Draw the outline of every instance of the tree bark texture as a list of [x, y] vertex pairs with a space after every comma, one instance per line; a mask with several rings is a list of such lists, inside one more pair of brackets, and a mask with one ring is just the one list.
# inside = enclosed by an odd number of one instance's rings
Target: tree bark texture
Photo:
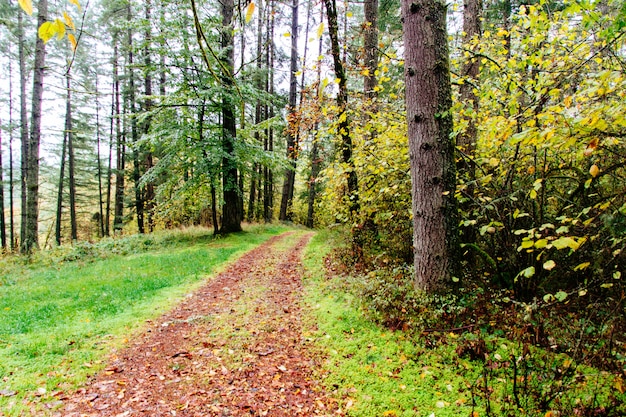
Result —
[[125, 138], [122, 129], [121, 123], [120, 88], [119, 63], [118, 61], [119, 55], [117, 36], [114, 35], [113, 42], [113, 71], [114, 93], [114, 108], [116, 147], [115, 193], [113, 229], [115, 234], [121, 233], [124, 225], [124, 219], [125, 173], [125, 155], [126, 151]]
[[29, 129], [27, 103], [27, 82], [28, 74], [26, 68], [25, 43], [23, 17], [23, 13], [18, 13], [18, 44], [19, 66], [20, 88], [20, 128], [21, 150], [20, 177], [21, 175], [21, 200], [20, 235], [20, 243], [24, 241], [26, 237], [27, 211], [26, 204], [27, 206], [27, 171], [28, 151]]
[[458, 241], [457, 232], [458, 216], [455, 201], [455, 177], [454, 142], [451, 138], [453, 124], [450, 110], [452, 103], [446, 23], [446, 5], [440, 0], [402, 0], [402, 11], [404, 25], [406, 99], [410, 160], [412, 183], [412, 196], [415, 279], [416, 287], [431, 293], [442, 287], [455, 274]]
[[69, 189], [70, 217], [71, 238], [73, 242], [78, 239], [77, 232], [76, 196], [75, 163], [74, 140], [72, 120], [71, 89], [71, 81], [69, 72], [66, 76], [67, 97], [66, 110], [66, 123], [67, 139], [68, 161]]
[[[2, 160], [2, 136], [0, 130], [0, 248], [5, 250], [7, 247], [6, 225], [5, 221], [4, 192], [3, 169], [4, 171]], [[2, 250], [0, 250], [1, 254]]]
[[[35, 48], [32, 102], [30, 136], [28, 141], [26, 163], [26, 216], [25, 235], [22, 244], [22, 253], [29, 253], [39, 247], [38, 239], [39, 195], [39, 155], [40, 147], [44, 76], [46, 51], [45, 44], [41, 38], [37, 37]], [[47, 21], [48, 7], [47, 0], [39, 0], [38, 5], [38, 27]]]
[[373, 107], [371, 102], [377, 97], [376, 89], [377, 83], [377, 78], [375, 74], [378, 66], [378, 0], [364, 0], [364, 7], [365, 26], [364, 37], [364, 60], [365, 67], [368, 71], [364, 78], [364, 91], [366, 99], [369, 100], [370, 111], [375, 111], [375, 107]]

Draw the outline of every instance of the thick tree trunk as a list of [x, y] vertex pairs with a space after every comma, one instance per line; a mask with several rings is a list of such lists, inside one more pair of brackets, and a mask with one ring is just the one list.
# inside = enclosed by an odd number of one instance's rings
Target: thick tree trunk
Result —
[[[221, 233], [228, 233], [241, 231], [241, 220], [239, 206], [240, 191], [239, 186], [237, 164], [235, 160], [236, 121], [235, 119], [232, 92], [228, 91], [222, 98], [222, 123], [223, 131], [222, 144], [224, 156], [222, 160], [223, 188], [223, 203]], [[222, 62], [223, 69], [222, 82], [225, 87], [233, 87], [233, 75], [234, 49], [233, 24], [234, 0], [223, 0], [222, 5], [222, 19], [221, 46], [224, 52]]]
[[347, 194], [350, 219], [356, 218], [360, 209], [358, 190], [358, 178], [356, 173], [352, 156], [353, 149], [352, 140], [350, 132], [350, 122], [348, 118], [347, 109], [348, 96], [347, 87], [347, 79], [343, 63], [341, 59], [338, 32], [337, 13], [335, 0], [323, 0], [326, 7], [327, 17], [329, 26], [328, 29], [331, 40], [331, 50], [333, 58], [334, 70], [338, 83], [337, 106], [339, 110], [337, 131], [340, 138], [340, 145], [342, 161], [345, 164], [347, 173]]
[[432, 292], [444, 286], [455, 274], [458, 241], [457, 232], [458, 216], [455, 201], [455, 176], [454, 143], [452, 139], [451, 91], [446, 24], [446, 5], [440, 0], [402, 0], [402, 11], [404, 26], [406, 99], [412, 184], [414, 241], [415, 285], [425, 291]]
[[[26, 216], [25, 237], [22, 243], [22, 253], [29, 253], [39, 247], [38, 239], [39, 195], [39, 159], [43, 95], [43, 88], [46, 50], [43, 40], [37, 36], [35, 48], [32, 102], [31, 121], [31, 128], [26, 161], [26, 186], [27, 190], [26, 203]], [[47, 21], [48, 5], [47, 0], [39, 0], [38, 5], [38, 27]]]
[[290, 69], [290, 84], [288, 108], [287, 149], [287, 158], [289, 162], [289, 166], [286, 171], [283, 186], [279, 219], [283, 221], [292, 220], [292, 210], [295, 182], [297, 157], [299, 144], [296, 142], [298, 125], [298, 117], [296, 109], [297, 101], [297, 76], [296, 76], [298, 64], [298, 0], [292, 0], [291, 42]]

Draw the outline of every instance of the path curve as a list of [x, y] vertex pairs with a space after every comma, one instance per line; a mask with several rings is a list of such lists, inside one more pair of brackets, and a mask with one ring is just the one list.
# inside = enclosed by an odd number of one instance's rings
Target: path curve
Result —
[[289, 232], [273, 238], [243, 256], [168, 313], [153, 322], [125, 348], [112, 355], [106, 369], [93, 377], [86, 385], [65, 401], [62, 415], [69, 417], [104, 416], [333, 416], [342, 415], [336, 402], [325, 393], [313, 376], [320, 367], [319, 360], [311, 352], [302, 321], [300, 304], [302, 285], [301, 256], [313, 233]]

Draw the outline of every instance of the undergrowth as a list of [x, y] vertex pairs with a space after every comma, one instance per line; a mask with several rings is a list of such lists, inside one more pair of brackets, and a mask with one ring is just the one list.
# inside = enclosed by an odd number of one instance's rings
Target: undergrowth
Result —
[[[321, 262], [320, 255], [329, 255], [332, 247], [347, 250], [340, 237], [323, 232], [317, 235], [309, 248], [307, 258], [309, 299], [318, 325], [317, 341], [327, 354], [327, 385], [340, 398], [347, 415], [362, 417], [389, 416], [626, 416], [626, 400], [623, 370], [598, 368], [584, 359], [593, 356], [591, 351], [604, 348], [584, 335], [579, 335], [579, 350], [587, 352], [582, 356], [570, 355], [566, 348], [544, 333], [550, 324], [543, 317], [547, 306], [513, 303], [506, 292], [488, 293], [480, 286], [463, 288], [460, 282], [451, 294], [426, 296], [415, 291], [411, 283], [411, 270], [407, 268], [383, 268], [351, 277], [351, 267], [337, 261], [342, 255], [341, 249]], [[588, 324], [583, 330], [593, 334], [595, 328]]]

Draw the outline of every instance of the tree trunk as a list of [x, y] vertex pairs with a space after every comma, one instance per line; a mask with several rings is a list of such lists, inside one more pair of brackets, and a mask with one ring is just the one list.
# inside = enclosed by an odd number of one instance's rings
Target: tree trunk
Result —
[[[22, 13], [18, 13], [18, 44], [20, 87], [20, 128], [21, 150], [20, 176], [21, 178], [21, 203], [20, 226], [20, 242], [24, 242], [26, 238], [27, 210], [27, 172], [28, 150], [29, 128], [28, 119], [26, 86], [28, 75], [26, 68], [25, 44], [24, 27]], [[22, 243], [20, 243], [20, 250], [22, 250]]]
[[105, 236], [104, 214], [103, 199], [104, 201], [103, 188], [103, 184], [102, 177], [103, 173], [101, 157], [101, 137], [100, 114], [99, 89], [98, 74], [96, 71], [95, 78], [95, 93], [96, 127], [96, 142], [97, 164], [98, 194], [98, 199], [99, 217], [98, 221], [99, 229], [99, 237]]
[[4, 169], [2, 161], [2, 135], [0, 129], [0, 249], [0, 253], [7, 249], [7, 242], [6, 229], [5, 218], [4, 195], [4, 188], [3, 171]]
[[61, 156], [60, 165], [60, 169], [58, 186], [57, 191], [57, 206], [56, 210], [55, 233], [55, 238], [57, 245], [61, 246], [62, 240], [62, 222], [63, 200], [63, 193], [65, 178], [65, 170], [66, 156], [68, 137], [68, 130], [66, 127], [63, 137]]
[[[466, 80], [460, 85], [460, 101], [466, 106], [462, 118], [467, 121], [467, 127], [465, 131], [458, 136], [457, 145], [461, 151], [466, 155], [462, 158], [460, 158], [459, 171], [466, 174], [466, 181], [473, 182], [475, 175], [475, 165], [473, 161], [478, 133], [476, 122], [476, 116], [479, 106], [479, 99], [474, 91], [477, 86], [480, 64], [480, 60], [475, 56], [470, 55], [468, 59], [463, 63], [462, 70], [462, 74]], [[481, 22], [482, 0], [465, 0], [463, 15], [464, 48], [471, 48], [470, 41], [476, 36], [480, 36], [481, 30]]]
[[455, 201], [455, 176], [454, 143], [452, 139], [451, 91], [446, 26], [446, 5], [440, 0], [403, 0], [402, 7], [404, 27], [406, 100], [407, 110], [413, 205], [415, 286], [429, 293], [440, 288], [454, 276], [457, 265], [458, 241], [457, 231], [458, 217]]
[[365, 63], [366, 74], [364, 77], [364, 91], [369, 107], [368, 111], [374, 113], [376, 109], [373, 102], [377, 95], [376, 89], [377, 81], [376, 73], [378, 66], [378, 0], [364, 0], [364, 7], [365, 22], [364, 45]]
[[234, 112], [235, 107], [231, 91], [234, 84], [233, 75], [234, 49], [233, 24], [234, 0], [223, 0], [222, 5], [222, 19], [221, 46], [223, 51], [222, 65], [223, 69], [222, 82], [228, 92], [222, 96], [222, 144], [224, 156], [222, 160], [223, 188], [223, 203], [221, 233], [228, 233], [241, 231], [241, 220], [239, 206], [239, 199], [241, 191], [239, 188], [237, 164], [235, 158], [236, 122]]
[[14, 192], [13, 149], [13, 140], [14, 138], [13, 133], [14, 129], [13, 114], [13, 86], [12, 79], [13, 73], [11, 60], [9, 63], [9, 196], [10, 218], [10, 249], [12, 253], [15, 249], [15, 234], [14, 211]]
[[[308, 183], [309, 188], [308, 203], [306, 226], [313, 229], [315, 223], [314, 219], [315, 203], [317, 192], [317, 180], [320, 171], [319, 148], [318, 125], [317, 120], [314, 129], [315, 135], [312, 142], [311, 159], [311, 176]], [[321, 59], [318, 58], [317, 63], [316, 97], [320, 97], [321, 73]], [[321, 57], [323, 48], [323, 38], [320, 36], [318, 47], [318, 57]], [[320, 8], [320, 21], [323, 22], [324, 18], [324, 9]]]
[[[274, 93], [274, 56], [275, 52], [274, 48], [275, 10], [275, 0], [269, 0], [268, 5], [268, 11], [266, 23], [267, 27], [266, 54], [265, 58], [268, 75], [266, 82], [266, 90], [272, 97]], [[265, 222], [270, 223], [273, 218], [274, 187], [273, 174], [272, 170], [267, 165], [264, 169], [263, 205], [264, 209], [263, 213]], [[273, 152], [273, 128], [269, 127], [266, 131], [266, 135], [264, 141], [264, 150], [267, 152]], [[265, 105], [264, 120], [273, 117], [274, 113], [274, 108], [272, 103]]]
[[68, 157], [69, 192], [70, 217], [71, 235], [72, 243], [78, 240], [77, 232], [76, 198], [75, 162], [74, 141], [71, 106], [71, 84], [70, 75], [68, 72], [66, 75], [67, 98], [66, 109], [66, 127], [67, 135]]
[[124, 221], [124, 202], [125, 190], [125, 143], [124, 136], [121, 125], [120, 90], [120, 85], [117, 36], [114, 36], [113, 70], [115, 113], [116, 135], [116, 184], [114, 208], [114, 218], [113, 227], [115, 235], [122, 232]]
[[339, 110], [337, 131], [340, 138], [340, 145], [342, 161], [345, 164], [347, 173], [347, 196], [350, 217], [352, 221], [357, 215], [360, 209], [358, 193], [358, 180], [354, 165], [352, 158], [352, 141], [350, 133], [350, 122], [348, 118], [347, 107], [348, 96], [347, 87], [347, 80], [343, 63], [341, 59], [339, 42], [336, 4], [335, 0], [323, 0], [326, 8], [329, 27], [328, 29], [331, 40], [331, 50], [333, 58], [334, 70], [338, 83], [337, 106]]
[[298, 117], [296, 109], [297, 101], [297, 79], [296, 75], [298, 64], [298, 0], [292, 0], [291, 46], [290, 69], [290, 80], [289, 99], [287, 111], [288, 115], [287, 142], [287, 158], [289, 162], [289, 166], [286, 172], [283, 186], [281, 204], [279, 215], [279, 220], [286, 221], [292, 220], [292, 208], [294, 192], [298, 149], [299, 144], [296, 143], [298, 124]]
[[[32, 103], [30, 136], [27, 147], [26, 168], [26, 186], [27, 190], [26, 203], [26, 217], [25, 238], [22, 243], [22, 253], [30, 253], [39, 247], [38, 240], [39, 194], [39, 156], [41, 132], [41, 126], [43, 95], [43, 88], [45, 65], [45, 44], [41, 38], [37, 37], [35, 49]], [[47, 21], [48, 5], [47, 0], [39, 0], [38, 5], [38, 28]]]
[[138, 232], [141, 234], [145, 233], [144, 212], [144, 197], [140, 185], [141, 173], [140, 169], [141, 165], [141, 152], [139, 144], [139, 135], [136, 117], [137, 109], [135, 82], [134, 57], [134, 46], [133, 35], [130, 23], [132, 22], [132, 9], [130, 1], [127, 7], [127, 20], [129, 27], [127, 30], [127, 45], [128, 51], [126, 68], [128, 80], [128, 100], [131, 127], [131, 141], [133, 145], [133, 176], [135, 195], [135, 207]]
[[[145, 12], [146, 28], [144, 36], [144, 61], [145, 67], [144, 90], [146, 97], [143, 109], [147, 112], [151, 111], [153, 106], [153, 102], [151, 98], [152, 94], [152, 72], [151, 49], [152, 36], [151, 31], [151, 0], [145, 0]], [[154, 183], [150, 180], [146, 185], [144, 198], [146, 215], [147, 217], [148, 231], [153, 233], [154, 227], [153, 213], [155, 205], [155, 196]], [[145, 161], [145, 172], [148, 172], [153, 166], [153, 155], [150, 150], [146, 150]], [[143, 128], [143, 133], [148, 134], [150, 129], [151, 121], [151, 117], [146, 117]]]

